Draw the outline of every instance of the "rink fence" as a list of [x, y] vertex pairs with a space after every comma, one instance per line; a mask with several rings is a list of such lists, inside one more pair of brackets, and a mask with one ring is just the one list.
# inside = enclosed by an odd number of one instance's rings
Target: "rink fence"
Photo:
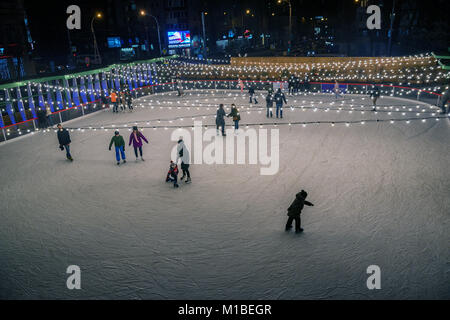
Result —
[[[434, 105], [436, 105], [442, 95], [423, 88], [418, 88], [385, 84], [379, 84], [380, 92], [384, 96], [403, 98], [413, 101], [418, 101]], [[63, 123], [75, 119], [100, 111], [105, 111], [110, 109], [110, 104], [104, 105], [100, 98], [88, 102], [84, 102], [72, 107], [67, 107], [63, 109], [52, 112], [50, 116], [50, 124], [54, 126], [58, 123]], [[28, 134], [38, 131], [40, 126], [38, 119], [30, 108], [26, 109], [22, 104], [24, 116], [29, 118], [19, 122], [4, 125], [3, 118], [1, 130], [0, 142], [7, 141]], [[240, 86], [237, 80], [192, 80], [188, 81], [182, 81], [183, 90], [240, 90]], [[134, 89], [130, 85], [130, 90], [133, 94], [134, 98], [138, 98], [158, 93], [177, 91], [177, 85], [174, 81], [144, 85], [147, 82], [137, 80]], [[371, 84], [361, 83], [339, 83], [342, 93], [368, 95], [369, 93]], [[320, 93], [332, 93], [334, 88], [334, 83], [318, 82], [312, 82], [306, 85], [302, 85], [299, 91], [304, 91]], [[287, 82], [279, 81], [243, 81], [246, 88], [250, 85], [254, 86], [257, 91], [266, 90], [271, 87], [276, 88], [280, 87], [287, 91]], [[111, 80], [106, 83], [106, 91], [115, 90], [117, 83]], [[72, 95], [66, 95], [65, 98], [70, 101], [77, 100], [76, 96], [77, 92], [73, 91]], [[82, 99], [78, 96], [78, 101], [88, 101], [87, 96]], [[146, 79], [146, 81], [151, 81], [151, 79]], [[107, 87], [110, 83], [111, 87]]]

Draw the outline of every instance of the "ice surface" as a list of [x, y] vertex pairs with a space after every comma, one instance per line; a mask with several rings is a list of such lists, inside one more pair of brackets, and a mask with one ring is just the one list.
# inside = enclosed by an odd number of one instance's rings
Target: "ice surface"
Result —
[[[37, 134], [0, 146], [0, 298], [7, 299], [450, 299], [449, 196], [450, 122], [443, 118], [441, 121], [354, 124], [349, 127], [341, 125], [280, 126], [280, 170], [276, 176], [260, 176], [260, 166], [194, 165], [191, 169], [193, 183], [176, 190], [164, 181], [170, 159], [172, 129], [143, 130], [151, 144], [143, 146], [146, 162], [135, 162], [131, 148], [127, 148], [128, 164], [117, 168], [113, 153], [106, 150], [113, 131], [72, 132], [73, 163], [67, 162], [59, 149], [55, 133]], [[185, 117], [183, 121], [177, 120], [170, 125], [192, 124], [193, 115], [215, 114], [215, 106], [221, 102], [248, 106], [246, 97], [236, 96], [234, 92], [209, 95], [190, 91], [190, 95], [181, 99], [168, 94], [141, 98], [136, 112], [116, 115], [104, 112], [70, 123], [69, 127], [131, 124], [135, 121], [144, 121]], [[308, 107], [305, 111], [285, 109], [285, 121], [302, 121], [378, 119], [416, 117], [415, 111], [430, 108], [413, 101], [386, 98], [379, 100], [380, 105], [397, 107], [408, 114], [380, 112], [376, 115], [368, 111], [369, 99], [348, 95], [343, 102], [335, 103], [331, 94], [305, 97], [288, 98], [290, 104]], [[317, 206], [305, 208], [302, 217], [305, 234], [284, 233], [287, 208], [301, 189], [309, 191], [309, 199]], [[82, 291], [69, 291], [66, 287], [66, 267], [77, 264], [82, 270]], [[381, 266], [382, 290], [368, 291], [366, 268], [371, 265]], [[242, 123], [266, 122], [265, 110], [248, 112], [241, 108]], [[342, 107], [340, 112], [308, 109], [313, 105], [322, 109]], [[208, 117], [202, 121], [214, 125], [214, 118]], [[130, 132], [121, 129], [126, 141]], [[364, 115], [357, 108], [366, 104]], [[173, 106], [169, 111], [158, 106]], [[349, 114], [351, 106], [358, 110]]]

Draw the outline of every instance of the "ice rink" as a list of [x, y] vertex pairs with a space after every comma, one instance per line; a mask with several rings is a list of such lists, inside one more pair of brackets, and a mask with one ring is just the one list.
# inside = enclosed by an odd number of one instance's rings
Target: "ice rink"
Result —
[[[135, 111], [115, 114], [108, 110], [64, 124], [71, 129], [73, 163], [68, 162], [59, 148], [55, 132], [37, 133], [0, 145], [0, 299], [450, 299], [450, 170], [450, 121], [443, 118], [436, 122], [436, 108], [414, 101], [394, 98], [379, 99], [380, 112], [372, 113], [368, 96], [349, 95], [338, 101], [331, 95], [323, 94], [289, 97], [283, 120], [266, 119], [264, 97], [259, 97], [259, 106], [249, 106], [247, 96], [234, 91], [188, 91], [182, 99], [171, 93], [148, 96], [135, 101]], [[242, 116], [241, 127], [279, 129], [280, 165], [278, 175], [261, 176], [260, 165], [191, 165], [192, 184], [175, 189], [165, 179], [175, 142], [171, 141], [174, 126], [193, 125], [193, 119], [214, 126], [216, 109], [219, 103], [225, 103], [228, 113], [231, 102], [237, 104]], [[118, 126], [127, 143], [130, 133], [127, 128], [138, 123], [150, 143], [144, 146], [144, 161], [136, 162], [132, 149], [127, 146], [128, 163], [118, 167], [108, 146], [114, 130], [101, 130]], [[305, 189], [316, 207], [305, 207], [302, 216], [304, 235], [284, 232], [287, 209], [300, 189]], [[77, 264], [81, 269], [81, 290], [68, 291], [66, 267]], [[372, 265], [381, 267], [381, 290], [368, 291], [366, 268]], [[430, 119], [407, 123], [404, 119], [424, 117]], [[377, 119], [399, 121], [370, 122]]]

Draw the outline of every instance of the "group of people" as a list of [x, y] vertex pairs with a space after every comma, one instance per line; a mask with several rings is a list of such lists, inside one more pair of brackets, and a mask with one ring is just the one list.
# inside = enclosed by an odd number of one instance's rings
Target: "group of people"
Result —
[[283, 118], [283, 105], [288, 103], [285, 95], [279, 87], [275, 94], [274, 93], [272, 89], [269, 90], [267, 95], [266, 98], [266, 111], [267, 109], [266, 116], [268, 118], [272, 118], [273, 116], [273, 106], [275, 102], [276, 110], [276, 118]]
[[301, 91], [307, 91], [310, 89], [310, 85], [309, 76], [307, 75], [306, 74], [303, 83], [298, 76], [293, 75], [292, 74], [288, 80], [288, 86], [289, 94], [291, 95], [296, 94]]
[[133, 107], [133, 99], [132, 94], [130, 90], [126, 90], [122, 92], [117, 92], [115, 91], [111, 92], [110, 97], [111, 104], [113, 105], [113, 113], [118, 113], [119, 111], [119, 106], [121, 110], [121, 111], [125, 111], [127, 106], [130, 112], [132, 112], [134, 108]]
[[[174, 182], [174, 187], [178, 189], [178, 167], [177, 163], [181, 160], [181, 167], [183, 174], [180, 181], [183, 181], [187, 176], [186, 183], [187, 184], [191, 183], [191, 177], [189, 169], [190, 167], [190, 153], [183, 141], [181, 138], [178, 142], [177, 151], [177, 157], [176, 162], [171, 161], [169, 173], [167, 175], [166, 182]], [[118, 166], [127, 162], [126, 158], [125, 149], [126, 144], [125, 140], [119, 131], [115, 131], [114, 136], [111, 138], [108, 149], [111, 151], [114, 144], [117, 164]], [[137, 126], [134, 126], [131, 134], [129, 138], [129, 146], [133, 146], [135, 157], [136, 155], [136, 161], [139, 161], [139, 156], [142, 161], [145, 161], [143, 157], [143, 143], [149, 143], [147, 139], [138, 128]], [[60, 124], [57, 124], [57, 136], [59, 144], [59, 148], [63, 151], [66, 150], [66, 158], [72, 162], [74, 160], [70, 151], [71, 139], [69, 131]]]
[[44, 108], [40, 108], [36, 111], [36, 115], [38, 120], [38, 125], [39, 129], [45, 129], [53, 126], [52, 120], [51, 118], [52, 112], [50, 107], [48, 106]]
[[222, 136], [226, 136], [225, 129], [226, 126], [225, 121], [225, 117], [231, 118], [229, 117], [231, 117], [234, 123], [235, 134], [237, 134], [239, 129], [239, 123], [241, 119], [240, 113], [235, 104], [231, 104], [231, 112], [227, 115], [225, 111], [224, 106], [223, 104], [220, 104], [218, 111], [217, 109], [216, 120], [216, 125], [218, 136], [221, 128], [221, 130]]

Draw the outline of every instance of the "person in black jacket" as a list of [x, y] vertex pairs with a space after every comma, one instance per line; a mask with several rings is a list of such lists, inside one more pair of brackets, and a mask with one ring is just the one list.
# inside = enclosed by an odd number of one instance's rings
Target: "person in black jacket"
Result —
[[68, 160], [73, 161], [73, 159], [70, 152], [70, 145], [71, 141], [69, 131], [64, 128], [63, 128], [61, 124], [57, 125], [58, 130], [57, 135], [61, 151], [67, 150], [66, 151], [66, 156]]
[[276, 105], [276, 117], [279, 118], [279, 117], [283, 118], [283, 102], [286, 103], [287, 103], [286, 97], [285, 96], [281, 89], [279, 88], [276, 93], [274, 97], [274, 98]]
[[258, 102], [255, 96], [256, 95], [254, 86], [251, 86], [249, 89], [250, 100], [249, 103], [251, 104], [254, 99], [255, 104], [258, 104]]
[[220, 104], [218, 111], [217, 109], [216, 123], [217, 131], [217, 135], [219, 135], [219, 128], [221, 128], [222, 134], [222, 136], [226, 137], [225, 130], [225, 120], [224, 118], [226, 115], [223, 104]]
[[450, 88], [447, 88], [446, 90], [440, 98], [439, 105], [438, 105], [441, 109], [441, 114], [445, 115], [450, 113], [450, 106], [447, 111], [445, 106], [448, 100], [450, 100]]
[[310, 206], [314, 206], [313, 204], [307, 201], [306, 200], [306, 199], [308, 195], [306, 191], [302, 190], [301, 192], [296, 195], [296, 198], [292, 204], [288, 209], [288, 215], [289, 217], [286, 226], [286, 231], [290, 231], [292, 228], [292, 224], [295, 219], [296, 234], [297, 233], [301, 233], [305, 230], [301, 228], [301, 220], [300, 216], [303, 209], [305, 205]]

